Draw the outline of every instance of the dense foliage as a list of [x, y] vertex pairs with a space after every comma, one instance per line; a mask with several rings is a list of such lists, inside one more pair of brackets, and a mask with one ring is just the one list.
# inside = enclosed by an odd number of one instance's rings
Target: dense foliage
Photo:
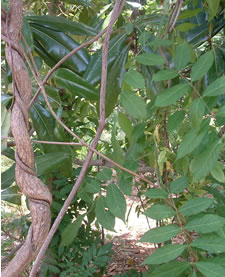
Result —
[[[143, 276], [161, 277], [166, 276], [225, 276], [225, 178], [224, 173], [225, 77], [224, 10], [225, 2], [221, 0], [165, 1], [129, 1], [115, 24], [109, 47], [106, 104], [107, 125], [96, 150], [135, 174], [140, 174], [140, 179], [119, 168], [95, 155], [94, 160], [103, 162], [89, 168], [88, 172], [60, 225], [52, 241], [41, 269], [41, 276], [49, 276], [52, 272], [61, 276], [102, 276], [110, 259], [111, 244], [101, 245], [101, 227], [113, 231], [116, 217], [124, 220], [127, 209], [125, 195], [132, 196], [132, 186], [136, 187], [144, 205], [144, 214], [158, 222], [158, 227], [150, 230], [142, 236], [141, 241], [160, 245], [144, 262], [150, 268]], [[51, 1], [51, 6], [44, 1], [28, 1], [24, 8], [23, 34], [28, 46], [22, 41], [26, 54], [31, 52], [42, 77], [69, 52], [100, 32], [108, 23], [113, 5], [110, 1]], [[45, 87], [49, 101], [55, 112], [67, 127], [89, 144], [95, 135], [98, 126], [99, 108], [99, 94], [102, 60], [102, 38], [87, 48], [80, 50], [61, 65], [53, 74]], [[73, 186], [87, 153], [87, 149], [80, 145], [43, 144], [35, 142], [34, 147], [37, 174], [47, 185], [53, 195], [52, 220], [56, 217]], [[32, 139], [54, 142], [78, 142], [56, 120], [49, 110], [43, 97], [40, 93], [30, 109], [30, 122], [33, 128]], [[21, 193], [15, 181], [15, 147], [4, 139], [2, 143], [2, 154], [12, 161], [11, 166], [2, 173], [2, 199], [21, 208]], [[16, 235], [21, 242], [26, 235], [29, 224], [29, 215], [22, 214], [9, 224], [7, 212], [3, 212], [3, 229], [6, 238], [2, 247], [4, 256], [10, 251]], [[2, 54], [2, 83], [4, 93], [2, 97], [2, 136], [8, 136], [10, 124], [10, 109], [13, 104], [12, 85], [12, 74]], [[31, 71], [34, 95], [38, 88]], [[151, 167], [150, 171], [140, 173], [143, 167]], [[182, 239], [182, 244], [175, 241], [178, 234]], [[7, 11], [7, 4], [3, 2], [3, 6]], [[1, 48], [4, 54], [4, 42]], [[141, 176], [149, 180], [145, 182]]]

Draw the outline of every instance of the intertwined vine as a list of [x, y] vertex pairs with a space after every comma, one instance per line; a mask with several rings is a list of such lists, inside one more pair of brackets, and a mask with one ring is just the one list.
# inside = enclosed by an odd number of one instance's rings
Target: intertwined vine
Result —
[[46, 185], [36, 176], [35, 167], [34, 155], [29, 136], [29, 131], [30, 127], [28, 115], [28, 108], [32, 95], [32, 87], [28, 71], [21, 54], [24, 51], [19, 51], [21, 48], [21, 32], [23, 17], [21, 0], [12, 0], [10, 3], [10, 13], [8, 18], [6, 21], [6, 32], [8, 39], [8, 44], [6, 44], [6, 57], [13, 74], [14, 104], [12, 109], [11, 128], [16, 144], [16, 156], [15, 154], [16, 164], [15, 173], [16, 177], [16, 181], [19, 186], [28, 199], [32, 220], [32, 225], [31, 225], [25, 242], [14, 258], [8, 265], [2, 273], [3, 277], [19, 276], [26, 266], [34, 259], [38, 252], [48, 233], [51, 220], [50, 207], [52, 200], [51, 195]]

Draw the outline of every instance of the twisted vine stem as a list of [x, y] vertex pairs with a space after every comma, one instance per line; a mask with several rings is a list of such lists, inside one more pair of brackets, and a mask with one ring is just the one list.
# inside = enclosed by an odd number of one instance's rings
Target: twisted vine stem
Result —
[[16, 144], [16, 153], [15, 157], [16, 161], [16, 166], [15, 171], [16, 181], [19, 186], [28, 199], [32, 222], [26, 240], [15, 256], [3, 271], [2, 274], [3, 277], [13, 277], [20, 276], [25, 267], [35, 258], [49, 231], [51, 219], [50, 207], [52, 200], [51, 195], [46, 185], [41, 180], [37, 178], [35, 171], [34, 154], [29, 136], [29, 129], [28, 108], [32, 95], [32, 87], [28, 71], [19, 51], [16, 49], [21, 49], [20, 41], [21, 37], [21, 31], [23, 18], [22, 5], [22, 0], [10, 0], [10, 12], [7, 21], [7, 36], [8, 42], [5, 49], [7, 61], [13, 73], [13, 78], [14, 104], [12, 109], [11, 124], [11, 128]]

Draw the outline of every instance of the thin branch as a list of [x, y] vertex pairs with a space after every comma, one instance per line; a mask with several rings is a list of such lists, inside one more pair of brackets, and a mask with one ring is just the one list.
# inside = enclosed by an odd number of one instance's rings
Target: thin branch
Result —
[[[32, 143], [49, 144], [57, 145], [76, 146], [83, 146], [81, 143], [67, 142], [46, 141], [35, 140], [31, 140]], [[104, 159], [100, 160], [94, 160], [89, 163], [89, 166], [99, 166], [113, 168], [116, 166], [110, 161], [107, 161]], [[147, 166], [141, 166], [137, 169], [137, 173], [146, 173], [148, 172], [153, 173], [155, 172], [154, 168]], [[83, 166], [85, 161], [83, 160], [76, 159], [72, 162], [75, 164]], [[12, 137], [8, 137], [2, 136], [1, 139], [5, 139], [14, 140]]]
[[[65, 202], [54, 223], [44, 243], [41, 248], [39, 253], [35, 261], [31, 272], [29, 277], [34, 277], [40, 265], [42, 259], [61, 221], [76, 193], [80, 185], [84, 178], [90, 161], [93, 155], [94, 151], [90, 150], [85, 161], [81, 171], [73, 188]], [[105, 93], [107, 77], [107, 64], [108, 46], [110, 37], [112, 30], [113, 25], [120, 13], [120, 0], [116, 0], [116, 1], [108, 27], [105, 39], [103, 45], [104, 51], [102, 51], [102, 83], [103, 89], [101, 88], [100, 99], [100, 103], [104, 103], [103, 110], [100, 106], [100, 115], [99, 126], [95, 137], [91, 145], [94, 150], [100, 138], [105, 125]], [[104, 67], [106, 62], [106, 71], [103, 70]], [[125, 1], [123, 1], [122, 6], [124, 5]], [[44, 90], [41, 91], [44, 92]]]
[[[103, 154], [97, 151], [96, 149], [89, 145], [77, 135], [68, 128], [60, 119], [56, 114], [53, 109], [48, 99], [44, 86], [44, 81], [41, 80], [40, 75], [38, 71], [36, 71], [36, 74], [33, 72], [34, 77], [39, 85], [47, 105], [49, 109], [53, 116], [62, 127], [80, 142], [80, 144], [86, 147], [90, 150], [91, 150], [105, 160], [111, 163], [115, 166], [124, 171], [136, 177], [137, 178], [142, 180], [149, 184], [154, 186], [154, 184], [150, 181], [144, 177], [138, 174], [137, 174], [130, 170], [120, 165], [109, 158]], [[27, 56], [25, 52], [24, 54], [25, 58], [28, 64], [32, 71], [33, 71], [33, 69]], [[125, 3], [125, 1], [124, 1], [120, 8], [119, 13], [120, 14], [122, 10]], [[29, 54], [32, 62], [35, 64], [34, 60], [29, 50]], [[66, 57], [69, 58], [69, 56], [67, 56], [73, 52], [73, 51], [66, 56], [62, 59], [64, 62]], [[55, 66], [54, 69], [57, 65], [61, 65], [61, 61], [60, 60]], [[98, 34], [96, 37], [92, 39], [92, 41], [94, 40], [95, 41], [98, 36]], [[103, 104], [101, 109], [105, 108]], [[106, 31], [109, 27], [109, 26], [105, 28]], [[78, 48], [73, 49], [78, 51]], [[28, 47], [26, 43], [25, 42], [25, 46]], [[34, 64], [34, 68], [36, 69], [36, 67]], [[45, 79], [46, 79], [48, 75], [51, 76], [48, 74]], [[102, 73], [105, 75], [105, 72]], [[104, 58], [105, 57], [103, 57], [102, 62]], [[103, 115], [102, 111], [101, 114]], [[91, 41], [87, 42], [88, 43]], [[83, 44], [80, 47], [82, 46]]]
[[29, 105], [29, 109], [35, 101], [39, 94], [41, 90], [41, 86], [44, 86], [50, 77], [59, 66], [61, 65], [69, 58], [77, 52], [82, 49], [88, 46], [99, 39], [107, 30], [108, 27], [107, 27], [92, 39], [86, 42], [85, 42], [76, 48], [74, 49], [59, 61], [48, 73], [44, 79], [41, 83], [39, 88], [32, 99]]
[[[47, 95], [45, 91], [44, 85], [44, 81], [42, 82], [39, 75], [39, 72], [37, 72], [38, 76], [36, 76], [36, 73], [34, 76], [41, 90], [46, 103], [49, 109], [53, 116], [56, 120], [63, 128], [80, 142], [80, 144], [86, 147], [101, 157], [105, 160], [112, 163], [113, 165], [122, 170], [144, 181], [149, 184], [154, 186], [154, 185], [151, 181], [140, 175], [135, 173], [132, 171], [126, 168], [115, 162], [103, 154], [97, 151], [96, 149], [89, 145], [82, 139], [67, 127], [60, 119], [56, 114], [53, 109], [48, 99]], [[25, 56], [26, 58], [26, 54], [25, 52]], [[45, 79], [46, 79], [48, 75], [47, 75]], [[119, 9], [122, 10], [122, 8]], [[108, 28], [107, 26], [106, 30]], [[77, 49], [76, 47], [75, 51]], [[60, 61], [58, 64], [60, 63], [61, 65]], [[66, 56], [63, 58], [64, 59]]]
[[59, 124], [81, 143], [81, 144], [101, 157], [105, 160], [110, 162], [115, 166], [120, 169], [144, 181], [149, 184], [154, 186], [154, 184], [149, 180], [142, 176], [137, 174], [130, 170], [122, 166], [109, 158], [103, 154], [99, 152], [91, 146], [89, 145], [82, 139], [68, 128], [58, 117], [53, 110], [51, 105], [48, 100], [46, 93], [43, 93], [43, 90], [42, 92], [47, 105], [50, 111]]
[[178, 0], [177, 4], [176, 2], [175, 12], [175, 16], [173, 16], [172, 24], [170, 25], [168, 29], [168, 33], [170, 33], [173, 29], [176, 24], [177, 21], [180, 14], [183, 2], [183, 0]]
[[[106, 32], [110, 25], [108, 25], [108, 26], [92, 39], [86, 42], [85, 42], [76, 48], [74, 49], [59, 61], [48, 73], [42, 82], [34, 96], [31, 101], [28, 108], [30, 109], [30, 108], [35, 101], [39, 94], [41, 90], [41, 85], [44, 86], [48, 80], [57, 68], [61, 65], [69, 58], [75, 54], [75, 53], [84, 48], [88, 46], [96, 41]], [[123, 0], [123, 6], [122, 4], [118, 13], [119, 14], [120, 14], [124, 6], [125, 2], [125, 0]]]
[[[102, 160], [92, 160], [89, 164], [89, 166], [97, 166], [113, 168], [115, 167], [113, 163], [106, 161], [104, 159]], [[148, 172], [153, 173], [155, 172], [154, 168], [147, 166], [140, 166], [137, 170], [138, 173], [146, 173]], [[83, 165], [85, 161], [83, 160], [75, 159], [73, 162], [78, 165]]]
[[101, 157], [105, 160], [112, 163], [113, 165], [122, 170], [144, 181], [149, 184], [154, 186], [154, 184], [149, 180], [142, 176], [137, 174], [130, 170], [122, 166], [106, 156], [100, 152], [99, 152], [91, 146], [86, 143], [86, 142], [73, 132], [60, 120], [53, 110], [51, 105], [48, 100], [46, 93], [44, 91], [43, 95], [47, 105], [50, 111], [59, 124], [68, 132], [80, 142], [80, 144], [86, 147]]
[[[24, 53], [25, 58], [29, 66], [33, 73], [33, 75], [37, 82], [40, 88], [39, 87], [38, 93], [42, 91], [44, 98], [49, 109], [52, 114], [59, 124], [68, 132], [80, 142], [80, 144], [86, 147], [90, 150], [91, 150], [105, 160], [111, 163], [115, 166], [124, 171], [136, 177], [137, 178], [142, 180], [149, 184], [154, 186], [154, 184], [143, 176], [139, 175], [128, 169], [115, 162], [89, 145], [77, 135], [68, 128], [60, 119], [56, 114], [53, 109], [48, 99], [44, 86], [48, 79], [51, 75], [57, 68], [59, 66], [67, 59], [81, 49], [87, 46], [95, 41], [106, 32], [109, 27], [109, 24], [108, 27], [107, 27], [95, 37], [91, 40], [84, 43], [78, 47], [73, 50], [57, 63], [47, 75], [43, 81], [41, 80], [40, 76], [39, 71], [36, 71], [36, 75], [33, 71], [33, 69], [27, 56], [25, 52]], [[120, 14], [124, 6], [126, 1], [124, 0], [123, 0], [122, 4], [120, 7], [118, 14]], [[29, 52], [30, 58], [34, 65], [35, 70], [36, 69], [35, 62], [32, 55], [29, 50]], [[103, 111], [103, 107], [105, 108], [103, 104], [102, 104], [100, 109]], [[30, 108], [32, 104], [32, 99], [29, 106]], [[28, 47], [28, 46], [25, 42], [25, 46]], [[104, 55], [103, 57], [102, 61], [103, 63]], [[35, 94], [37, 97], [37, 93]], [[101, 114], [103, 115], [102, 111]], [[101, 98], [100, 101], [101, 103]]]
[[[82, 144], [81, 143], [67, 142], [50, 141], [45, 141], [35, 140], [31, 140], [32, 143], [48, 144], [61, 145], [76, 146], [82, 146]], [[2, 136], [1, 139], [6, 139], [13, 140], [14, 142], [14, 138], [10, 137], [8, 137]]]

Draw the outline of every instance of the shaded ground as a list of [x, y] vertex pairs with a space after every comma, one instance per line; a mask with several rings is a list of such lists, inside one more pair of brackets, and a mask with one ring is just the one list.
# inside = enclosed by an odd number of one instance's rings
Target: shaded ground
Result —
[[129, 234], [126, 234], [121, 236], [114, 240], [113, 247], [113, 252], [115, 253], [112, 258], [112, 260], [109, 265], [107, 269], [107, 274], [103, 275], [105, 276], [103, 277], [114, 276], [117, 274], [123, 274], [127, 272], [132, 269], [134, 269], [139, 272], [143, 272], [147, 270], [147, 267], [140, 264], [145, 260], [145, 258], [153, 252], [154, 248], [151, 248], [147, 245], [142, 244], [138, 243], [134, 240], [129, 239]]
[[114, 276], [117, 274], [123, 274], [127, 272], [132, 269], [134, 269], [139, 272], [143, 272], [147, 270], [147, 267], [139, 265], [155, 250], [155, 245], [148, 243], [142, 243], [138, 242], [143, 234], [151, 228], [155, 228], [155, 221], [151, 220], [150, 218], [146, 218], [143, 214], [137, 215], [136, 208], [141, 203], [138, 199], [134, 197], [126, 197], [127, 203], [127, 214], [129, 211], [129, 217], [126, 226], [121, 220], [117, 219], [116, 221], [115, 230], [118, 232], [116, 233], [106, 231], [106, 237], [112, 239], [113, 243], [113, 252], [115, 253], [112, 257], [112, 259], [107, 269], [107, 274], [103, 275], [106, 277]]

